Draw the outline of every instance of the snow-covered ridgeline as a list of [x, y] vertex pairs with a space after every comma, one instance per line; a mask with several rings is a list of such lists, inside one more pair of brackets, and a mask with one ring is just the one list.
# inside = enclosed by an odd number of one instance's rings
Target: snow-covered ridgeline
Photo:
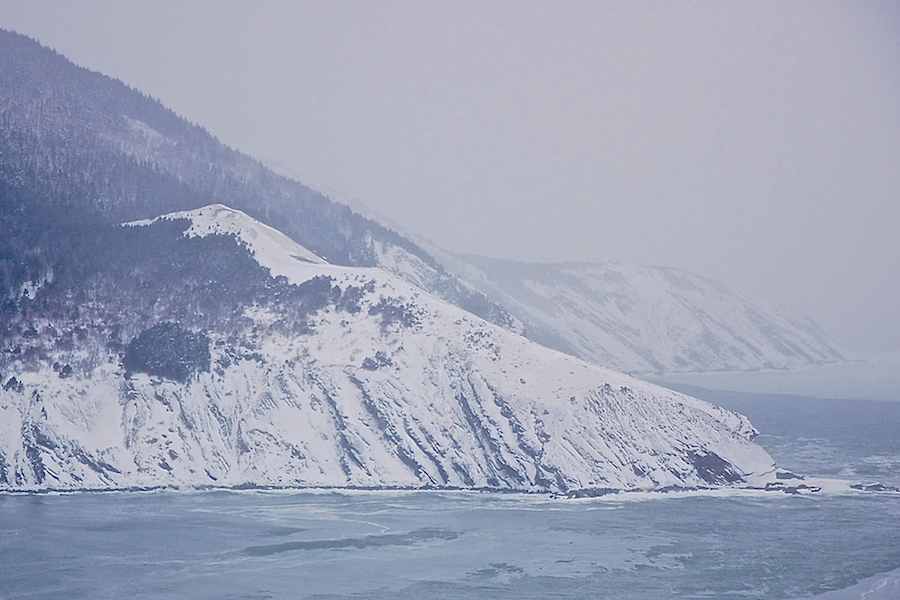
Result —
[[62, 376], [50, 367], [14, 373], [15, 383], [0, 390], [0, 489], [54, 489], [257, 484], [280, 486], [461, 486], [565, 491], [582, 488], [651, 488], [764, 481], [773, 476], [773, 460], [751, 440], [755, 432], [745, 417], [547, 349], [477, 318], [378, 269], [345, 268], [297, 259], [306, 255], [245, 216], [221, 206], [170, 216], [193, 221], [185, 235], [229, 234], [250, 249], [262, 265], [296, 283], [322, 275], [357, 300], [349, 308], [327, 307], [313, 315], [311, 333], [287, 335], [271, 325], [281, 318], [276, 307], [247, 306], [244, 311], [253, 324], [238, 341], [211, 334], [211, 369], [181, 382], [126, 371], [115, 355], [91, 372]]
[[693, 372], [732, 370], [791, 369], [846, 360], [840, 348], [807, 318], [792, 313], [777, 304], [751, 296], [722, 283], [674, 269], [647, 267], [624, 261], [602, 264], [526, 264], [475, 257], [457, 257], [432, 250], [451, 270], [487, 294], [524, 322], [528, 338], [595, 363], [632, 373]]
[[[247, 247], [253, 257], [260, 265], [269, 269], [273, 277], [281, 275], [298, 278], [297, 261], [319, 265], [327, 263], [322, 259], [278, 230], [254, 220], [242, 212], [232, 209], [221, 204], [213, 204], [196, 210], [175, 212], [152, 219], [146, 219], [125, 223], [124, 226], [135, 227], [148, 226], [160, 221], [189, 220], [191, 224], [184, 234], [187, 238], [204, 237], [211, 235], [229, 235], [234, 236]], [[308, 278], [301, 272], [298, 283]]]

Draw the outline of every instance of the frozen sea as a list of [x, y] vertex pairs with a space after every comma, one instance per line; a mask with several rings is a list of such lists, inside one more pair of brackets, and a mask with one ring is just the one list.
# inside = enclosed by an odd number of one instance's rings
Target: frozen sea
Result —
[[[757, 491], [716, 491], [658, 494], [632, 493], [573, 500], [540, 495], [431, 491], [339, 491], [331, 490], [154, 492], [0, 495], [0, 598], [80, 599], [158, 598], [162, 599], [587, 598], [610, 599], [733, 598], [860, 600], [900, 599], [900, 492], [851, 490], [845, 484], [816, 494], [795, 495]], [[758, 440], [784, 469], [810, 477], [900, 487], [900, 403], [717, 391], [682, 384], [685, 391], [747, 414], [761, 432]]]

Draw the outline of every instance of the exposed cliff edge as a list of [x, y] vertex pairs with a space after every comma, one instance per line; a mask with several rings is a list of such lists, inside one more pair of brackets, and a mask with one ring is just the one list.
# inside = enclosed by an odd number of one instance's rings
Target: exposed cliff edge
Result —
[[[222, 205], [105, 230], [116, 248], [129, 247], [110, 272], [99, 267], [89, 292], [94, 304], [76, 316], [50, 311], [31, 321], [36, 333], [6, 361], [0, 395], [0, 490], [107, 489], [166, 486], [437, 486], [559, 491], [588, 488], [649, 489], [756, 483], [775, 477], [771, 458], [751, 440], [756, 433], [746, 418], [707, 403], [615, 373], [540, 346], [444, 302], [380, 269], [328, 265], [282, 234]], [[50, 306], [71, 294], [55, 281], [34, 292], [32, 303]], [[217, 295], [208, 300], [201, 287], [213, 276], [209, 269], [220, 269]]]

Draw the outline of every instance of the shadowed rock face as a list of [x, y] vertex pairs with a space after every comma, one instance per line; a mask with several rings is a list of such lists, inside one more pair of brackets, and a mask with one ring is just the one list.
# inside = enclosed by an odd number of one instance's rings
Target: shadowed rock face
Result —
[[710, 484], [719, 485], [736, 483], [745, 481], [742, 474], [730, 463], [714, 453], [702, 454], [694, 454], [692, 463], [701, 479]]

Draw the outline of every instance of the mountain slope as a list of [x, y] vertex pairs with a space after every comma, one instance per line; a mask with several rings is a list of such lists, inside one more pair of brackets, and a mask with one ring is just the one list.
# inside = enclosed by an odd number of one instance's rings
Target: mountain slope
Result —
[[[67, 246], [50, 242], [88, 234], [92, 228], [220, 203], [231, 206], [279, 230], [329, 262], [349, 266], [381, 266], [417, 286], [509, 330], [523, 332], [536, 341], [602, 365], [637, 373], [797, 367], [806, 364], [842, 360], [840, 350], [813, 325], [766, 303], [714, 290], [711, 282], [693, 277], [690, 285], [706, 289], [701, 298], [666, 282], [664, 274], [612, 267], [529, 267], [472, 259], [468, 263], [436, 249], [417, 244], [298, 183], [279, 176], [253, 160], [224, 146], [200, 127], [187, 123], [162, 105], [115, 80], [81, 68], [27, 37], [0, 30], [0, 207], [0, 342], [14, 347], [23, 332], [15, 329], [21, 294], [64, 272], [71, 258], [56, 251]], [[748, 306], [756, 313], [727, 325], [722, 312], [734, 313]], [[708, 316], [720, 322], [713, 328], [699, 322]], [[612, 275], [626, 277], [622, 286], [612, 285]], [[705, 310], [710, 301], [721, 301], [724, 306]]]
[[[505, 272], [526, 269], [471, 259], [476, 265], [413, 242], [298, 183], [279, 176], [257, 162], [221, 144], [200, 127], [186, 122], [157, 102], [108, 77], [78, 67], [29, 38], [0, 30], [0, 209], [0, 343], [15, 347], [28, 329], [18, 328], [22, 297], [53, 279], [85, 271], [83, 265], [75, 265], [65, 249], [98, 227], [221, 203], [236, 208], [284, 233], [330, 263], [348, 266], [379, 266], [461, 308], [512, 331], [525, 332], [533, 340], [605, 366], [637, 373], [797, 367], [804, 364], [841, 360], [840, 350], [813, 326], [766, 303], [712, 290], [712, 283], [693, 278], [691, 285], [710, 288], [700, 298], [664, 281], [662, 273], [615, 288], [599, 266], [576, 274], [572, 265], [531, 270], [521, 277]], [[733, 314], [744, 306], [756, 312], [730, 324], [722, 320], [723, 311]], [[708, 316], [719, 321], [712, 328], [699, 321]], [[705, 310], [710, 301], [721, 301], [724, 307]], [[636, 268], [617, 275], [643, 277]]]
[[755, 432], [745, 417], [539, 346], [442, 301], [379, 269], [328, 265], [285, 236], [225, 206], [212, 206], [160, 218], [97, 229], [91, 246], [101, 256], [83, 280], [55, 278], [24, 296], [31, 311], [21, 317], [35, 333], [6, 355], [0, 401], [0, 489], [113, 489], [132, 487], [219, 485], [328, 486], [451, 486], [563, 491], [585, 488], [651, 488], [760, 482], [773, 475], [772, 459], [751, 441]]
[[[156, 101], [104, 75], [83, 69], [27, 37], [0, 29], [0, 177], [0, 227], [7, 235], [0, 242], [0, 297], [10, 297], [23, 285], [41, 280], [55, 266], [41, 247], [41, 239], [56, 223], [46, 222], [44, 215], [65, 215], [66, 222], [110, 224], [220, 203], [232, 206], [279, 230], [329, 262], [351, 266], [376, 266], [387, 256], [397, 272], [435, 294], [503, 327], [521, 328], [499, 305], [443, 269], [429, 254], [405, 238], [298, 183], [277, 175], [257, 162], [225, 146], [200, 127], [188, 123]], [[19, 253], [29, 257], [23, 266], [2, 257]]]
[[749, 296], [727, 285], [674, 269], [648, 267], [622, 261], [604, 264], [526, 264], [474, 256], [458, 257], [440, 256], [448, 267], [497, 301], [524, 324], [527, 338], [609, 368], [637, 374], [731, 370], [792, 369], [810, 365], [845, 361], [843, 353], [810, 319], [791, 313], [773, 302]]

